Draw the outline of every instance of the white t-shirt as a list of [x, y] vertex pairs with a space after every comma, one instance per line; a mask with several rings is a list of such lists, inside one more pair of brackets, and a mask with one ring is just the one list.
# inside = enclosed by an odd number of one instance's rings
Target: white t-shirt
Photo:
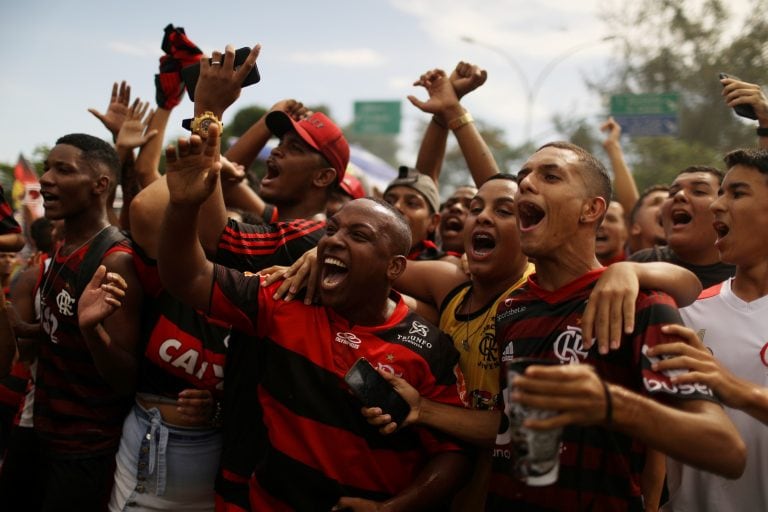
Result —
[[[732, 278], [704, 291], [695, 303], [679, 310], [686, 325], [697, 331], [699, 336], [722, 365], [735, 375], [763, 387], [768, 387], [768, 295], [748, 303], [735, 296], [731, 289]], [[668, 458], [667, 463], [667, 474], [671, 500], [662, 508], [665, 512], [692, 511], [732, 512], [768, 511], [768, 427], [752, 417], [741, 411], [725, 407], [725, 411], [738, 429], [747, 447], [747, 463], [743, 476], [736, 480], [730, 480], [701, 470], [697, 470]]]

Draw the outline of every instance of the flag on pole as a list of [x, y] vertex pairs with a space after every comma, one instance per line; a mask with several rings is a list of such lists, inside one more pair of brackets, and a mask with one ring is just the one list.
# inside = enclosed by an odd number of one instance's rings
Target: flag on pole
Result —
[[[33, 210], [40, 215], [42, 215], [42, 202], [40, 194], [40, 186], [38, 177], [31, 163], [26, 160], [22, 154], [20, 154], [16, 165], [14, 168], [14, 182], [12, 190], [12, 198], [14, 210], [20, 211], [22, 204], [33, 205]], [[35, 210], [41, 210], [39, 213]]]

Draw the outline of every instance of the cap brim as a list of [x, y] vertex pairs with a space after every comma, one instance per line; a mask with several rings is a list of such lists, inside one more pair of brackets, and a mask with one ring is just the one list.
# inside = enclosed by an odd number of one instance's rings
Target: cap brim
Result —
[[293, 131], [297, 133], [303, 141], [310, 145], [314, 150], [320, 151], [320, 149], [308, 132], [305, 130], [286, 113], [282, 111], [273, 111], [268, 114], [265, 120], [267, 126], [271, 133], [280, 138], [288, 131]]

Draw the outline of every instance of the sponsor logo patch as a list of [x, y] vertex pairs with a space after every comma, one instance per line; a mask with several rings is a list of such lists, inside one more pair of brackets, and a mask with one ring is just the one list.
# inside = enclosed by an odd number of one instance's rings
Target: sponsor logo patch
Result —
[[348, 346], [356, 350], [360, 348], [361, 341], [354, 333], [350, 332], [337, 332], [335, 337], [335, 341]]

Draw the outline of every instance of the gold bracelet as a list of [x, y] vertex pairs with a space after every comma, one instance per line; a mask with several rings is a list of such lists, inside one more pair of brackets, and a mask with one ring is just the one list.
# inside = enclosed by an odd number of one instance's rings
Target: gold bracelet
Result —
[[467, 124], [474, 122], [472, 115], [468, 112], [456, 118], [455, 118], [448, 122], [448, 128], [455, 131], [456, 130]]

